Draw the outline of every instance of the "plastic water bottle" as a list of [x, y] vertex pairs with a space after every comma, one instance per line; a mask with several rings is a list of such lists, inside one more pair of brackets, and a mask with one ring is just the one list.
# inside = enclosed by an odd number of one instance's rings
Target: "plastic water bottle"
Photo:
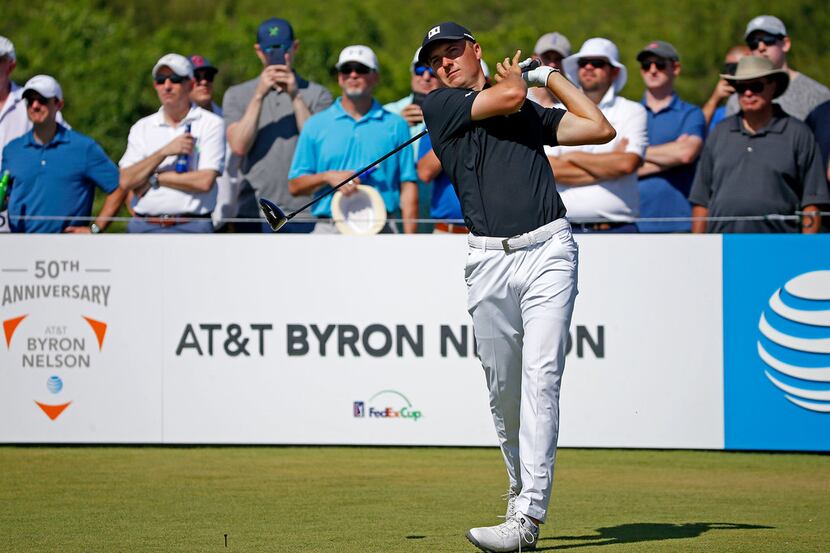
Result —
[[9, 170], [5, 170], [2, 175], [2, 178], [0, 178], [0, 211], [4, 210], [4, 206], [8, 190], [10, 179], [10, 174]]
[[[189, 156], [185, 154], [179, 154], [176, 161], [175, 168], [175, 173], [183, 173], [188, 172], [189, 168]], [[192, 123], [188, 122], [185, 127], [185, 133], [188, 134], [191, 132], [191, 124]]]

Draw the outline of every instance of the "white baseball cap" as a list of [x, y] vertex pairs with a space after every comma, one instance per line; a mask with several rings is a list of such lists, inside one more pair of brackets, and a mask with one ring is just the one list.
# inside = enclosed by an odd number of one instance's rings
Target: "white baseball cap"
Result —
[[559, 53], [563, 58], [571, 55], [571, 46], [569, 40], [563, 35], [557, 32], [553, 32], [542, 35], [537, 41], [534, 48], [534, 54], [540, 55], [548, 51], [554, 51]]
[[752, 19], [748, 24], [745, 33], [745, 38], [749, 37], [750, 34], [756, 31], [764, 31], [773, 35], [788, 36], [786, 28], [783, 22], [777, 17], [770, 15], [761, 15]]
[[363, 45], [351, 45], [343, 49], [340, 54], [337, 63], [335, 67], [339, 70], [343, 65], [350, 62], [354, 62], [362, 64], [377, 72], [379, 71], [379, 65], [377, 57], [370, 47]]
[[169, 67], [176, 75], [193, 78], [194, 76], [193, 68], [191, 62], [185, 57], [179, 54], [173, 53], [168, 53], [160, 58], [153, 68], [151, 76], [156, 77], [159, 70], [163, 67]]
[[16, 54], [15, 49], [13, 43], [9, 39], [4, 36], [0, 35], [0, 57], [7, 56], [13, 60], [16, 60]]
[[619, 92], [624, 86], [627, 80], [627, 71], [626, 66], [619, 62], [619, 52], [617, 46], [611, 41], [607, 39], [598, 37], [586, 40], [581, 47], [580, 51], [564, 59], [562, 63], [563, 67], [569, 79], [574, 83], [579, 83], [578, 72], [578, 61], [582, 58], [604, 58], [608, 60], [612, 66], [619, 69], [619, 73], [613, 84], [615, 94]]
[[53, 77], [46, 75], [36, 75], [27, 81], [23, 89], [22, 93], [25, 97], [26, 91], [33, 90], [45, 98], [56, 98], [61, 101], [63, 98], [62, 90], [59, 84]]
[[379, 233], [383, 228], [387, 219], [386, 207], [381, 195], [373, 186], [360, 184], [352, 195], [345, 196], [339, 191], [334, 193], [331, 204], [332, 216], [336, 226], [341, 234], [356, 235], [373, 235]]

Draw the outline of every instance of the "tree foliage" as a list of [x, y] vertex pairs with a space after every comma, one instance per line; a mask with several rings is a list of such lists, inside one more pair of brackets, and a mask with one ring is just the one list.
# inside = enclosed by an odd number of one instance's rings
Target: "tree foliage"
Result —
[[116, 161], [125, 149], [128, 129], [137, 119], [159, 108], [149, 75], [154, 62], [166, 52], [199, 53], [211, 59], [221, 69], [215, 85], [219, 98], [228, 86], [255, 77], [261, 68], [252, 50], [258, 22], [274, 15], [291, 20], [301, 44], [296, 65], [300, 73], [338, 93], [333, 67], [340, 49], [349, 44], [362, 43], [371, 46], [380, 58], [382, 81], [375, 95], [385, 103], [409, 93], [409, 62], [426, 30], [434, 23], [454, 19], [470, 27], [484, 48], [485, 59], [491, 67], [518, 48], [529, 54], [538, 35], [555, 29], [569, 37], [575, 50], [587, 37], [604, 36], [616, 41], [631, 76], [622, 94], [637, 99], [644, 92], [634, 55], [650, 40], [663, 39], [673, 43], [681, 54], [683, 72], [676, 86], [686, 100], [699, 104], [705, 101], [715, 83], [725, 50], [742, 41], [745, 25], [755, 14], [772, 13], [784, 19], [793, 40], [790, 65], [825, 83], [829, 81], [830, 59], [830, 7], [825, 0], [760, 1], [677, 0], [670, 4], [636, 0], [613, 2], [606, 0], [542, 3], [513, 0], [440, 2], [392, 2], [381, 0], [267, 3], [251, 0], [44, 0], [36, 11], [27, 0], [6, 0], [0, 21], [0, 33], [14, 40], [18, 54], [18, 67], [13, 76], [20, 83], [38, 73], [52, 74], [62, 83], [67, 101], [65, 115], [74, 128], [97, 139]]

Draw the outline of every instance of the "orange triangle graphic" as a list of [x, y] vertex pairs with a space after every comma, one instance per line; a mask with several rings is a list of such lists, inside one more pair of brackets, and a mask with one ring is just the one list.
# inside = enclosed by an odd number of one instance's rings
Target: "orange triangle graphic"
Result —
[[3, 327], [6, 339], [7, 344], [7, 348], [10, 347], [10, 343], [13, 335], [17, 327], [27, 315], [22, 316], [6, 320], [3, 323]]
[[66, 408], [72, 403], [71, 401], [67, 403], [60, 405], [49, 405], [40, 403], [36, 401], [35, 402], [51, 420], [57, 419]]
[[105, 336], [107, 328], [107, 324], [103, 322], [92, 319], [84, 316], [83, 318], [87, 321], [95, 333], [99, 344], [99, 352], [102, 348]]

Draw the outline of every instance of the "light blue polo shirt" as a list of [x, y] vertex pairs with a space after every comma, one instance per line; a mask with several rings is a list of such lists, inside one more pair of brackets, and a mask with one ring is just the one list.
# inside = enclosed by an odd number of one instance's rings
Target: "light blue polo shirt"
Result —
[[[404, 119], [384, 109], [377, 101], [373, 101], [370, 111], [359, 120], [355, 120], [343, 110], [340, 97], [332, 106], [314, 115], [307, 120], [300, 135], [288, 177], [290, 179], [310, 174], [316, 174], [331, 170], [357, 171], [398, 147], [410, 138], [409, 127]], [[410, 145], [381, 163], [375, 171], [360, 181], [376, 188], [382, 196], [389, 213], [399, 210], [400, 200], [400, 183], [409, 181], [416, 182], [417, 176], [413, 162], [413, 152]], [[331, 217], [331, 195], [312, 206], [312, 214], [318, 217]], [[327, 191], [327, 186], [315, 192], [315, 197]]]
[[[639, 179], [640, 207], [640, 217], [691, 217], [691, 207], [688, 198], [695, 171], [695, 163], [674, 167], [662, 172]], [[674, 94], [670, 104], [658, 112], [653, 112], [647, 107], [645, 95], [640, 103], [646, 108], [649, 146], [654, 146], [674, 141], [683, 134], [705, 138], [706, 130], [705, 118], [700, 108], [684, 101]], [[689, 232], [692, 224], [688, 222], [638, 222], [637, 225], [641, 232]]]
[[2, 167], [10, 171], [13, 181], [9, 195], [8, 210], [11, 232], [44, 233], [60, 233], [68, 226], [89, 226], [89, 221], [20, 219], [20, 215], [59, 216], [90, 216], [92, 208], [96, 186], [109, 194], [119, 186], [119, 170], [93, 139], [59, 124], [55, 136], [48, 144], [40, 144], [35, 141], [32, 130], [9, 143], [3, 150]]

